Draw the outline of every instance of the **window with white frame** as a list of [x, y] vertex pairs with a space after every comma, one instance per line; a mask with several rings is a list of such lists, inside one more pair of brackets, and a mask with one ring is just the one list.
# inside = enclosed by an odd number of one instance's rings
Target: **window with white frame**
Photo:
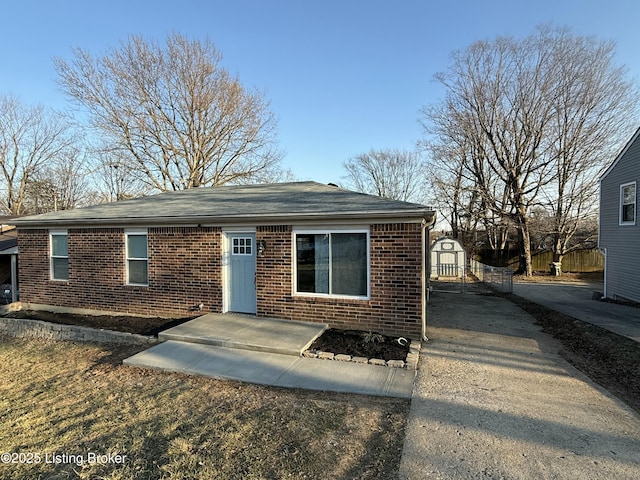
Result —
[[147, 235], [147, 231], [126, 231], [126, 251], [127, 273], [127, 284], [132, 285], [148, 285], [148, 258]]
[[69, 277], [68, 235], [67, 231], [50, 231], [50, 274], [52, 280], [57, 280], [68, 281]]
[[369, 296], [369, 244], [368, 231], [294, 231], [295, 241], [295, 293], [301, 294], [360, 297], [365, 298]]
[[620, 225], [631, 224], [635, 224], [636, 220], [636, 182], [621, 185], [620, 190]]
[[252, 237], [233, 237], [232, 240], [232, 255], [252, 255]]

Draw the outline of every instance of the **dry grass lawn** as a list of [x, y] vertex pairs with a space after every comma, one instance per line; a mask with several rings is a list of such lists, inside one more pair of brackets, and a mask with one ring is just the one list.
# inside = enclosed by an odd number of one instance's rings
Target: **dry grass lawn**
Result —
[[[282, 479], [387, 479], [396, 477], [410, 402], [403, 400], [270, 388], [189, 376], [149, 371], [122, 366], [120, 361], [140, 349], [65, 342], [0, 338], [0, 453], [5, 453], [0, 464], [0, 479], [44, 478], [49, 479]], [[101, 455], [126, 455], [122, 463], [88, 463], [90, 452]], [[27, 460], [34, 463], [5, 463]]]

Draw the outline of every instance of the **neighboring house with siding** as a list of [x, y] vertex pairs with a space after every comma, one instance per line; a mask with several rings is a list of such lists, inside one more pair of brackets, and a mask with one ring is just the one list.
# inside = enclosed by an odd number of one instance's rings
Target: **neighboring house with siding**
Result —
[[640, 128], [633, 136], [600, 179], [600, 202], [599, 247], [605, 256], [605, 283], [604, 294], [607, 298], [640, 302], [640, 227], [638, 215], [638, 186], [640, 182]]
[[415, 337], [420, 336], [426, 317], [427, 246], [428, 230], [435, 221], [435, 212], [426, 206], [366, 195], [312, 182], [201, 188], [22, 218], [17, 221], [20, 255], [21, 301], [32, 308], [62, 307], [70, 311], [81, 309], [170, 317], [188, 317], [200, 312], [238, 312], [267, 317], [330, 323], [331, 327], [366, 330]]

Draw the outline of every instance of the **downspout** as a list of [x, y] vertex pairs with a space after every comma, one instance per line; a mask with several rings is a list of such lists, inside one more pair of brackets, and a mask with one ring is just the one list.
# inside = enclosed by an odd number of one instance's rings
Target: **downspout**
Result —
[[427, 322], [427, 307], [429, 300], [429, 287], [430, 278], [427, 273], [430, 271], [430, 258], [428, 250], [428, 243], [430, 236], [429, 234], [435, 222], [435, 213], [434, 213], [429, 223], [426, 218], [423, 218], [421, 231], [422, 239], [422, 270], [421, 274], [422, 294], [421, 302], [422, 304], [421, 318], [422, 322], [421, 339], [426, 342], [429, 338], [426, 336]]
[[18, 301], [18, 274], [17, 269], [18, 253], [14, 254], [11, 254], [11, 286], [12, 284], [11, 293], [11, 302], [14, 303]]
[[603, 253], [604, 259], [604, 276], [603, 274], [604, 279], [603, 294], [603, 298], [607, 299], [608, 298], [607, 287], [607, 248], [599, 248], [599, 250]]

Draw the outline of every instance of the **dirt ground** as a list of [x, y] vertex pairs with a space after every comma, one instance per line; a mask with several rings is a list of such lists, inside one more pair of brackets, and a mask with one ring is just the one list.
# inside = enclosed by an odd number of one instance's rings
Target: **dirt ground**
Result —
[[550, 281], [575, 282], [604, 282], [603, 272], [588, 272], [582, 273], [564, 272], [559, 276], [553, 276], [548, 272], [536, 271], [532, 276], [528, 277], [519, 275], [514, 277], [514, 281], [519, 282], [531, 282], [533, 283], [543, 281], [547, 282]]

